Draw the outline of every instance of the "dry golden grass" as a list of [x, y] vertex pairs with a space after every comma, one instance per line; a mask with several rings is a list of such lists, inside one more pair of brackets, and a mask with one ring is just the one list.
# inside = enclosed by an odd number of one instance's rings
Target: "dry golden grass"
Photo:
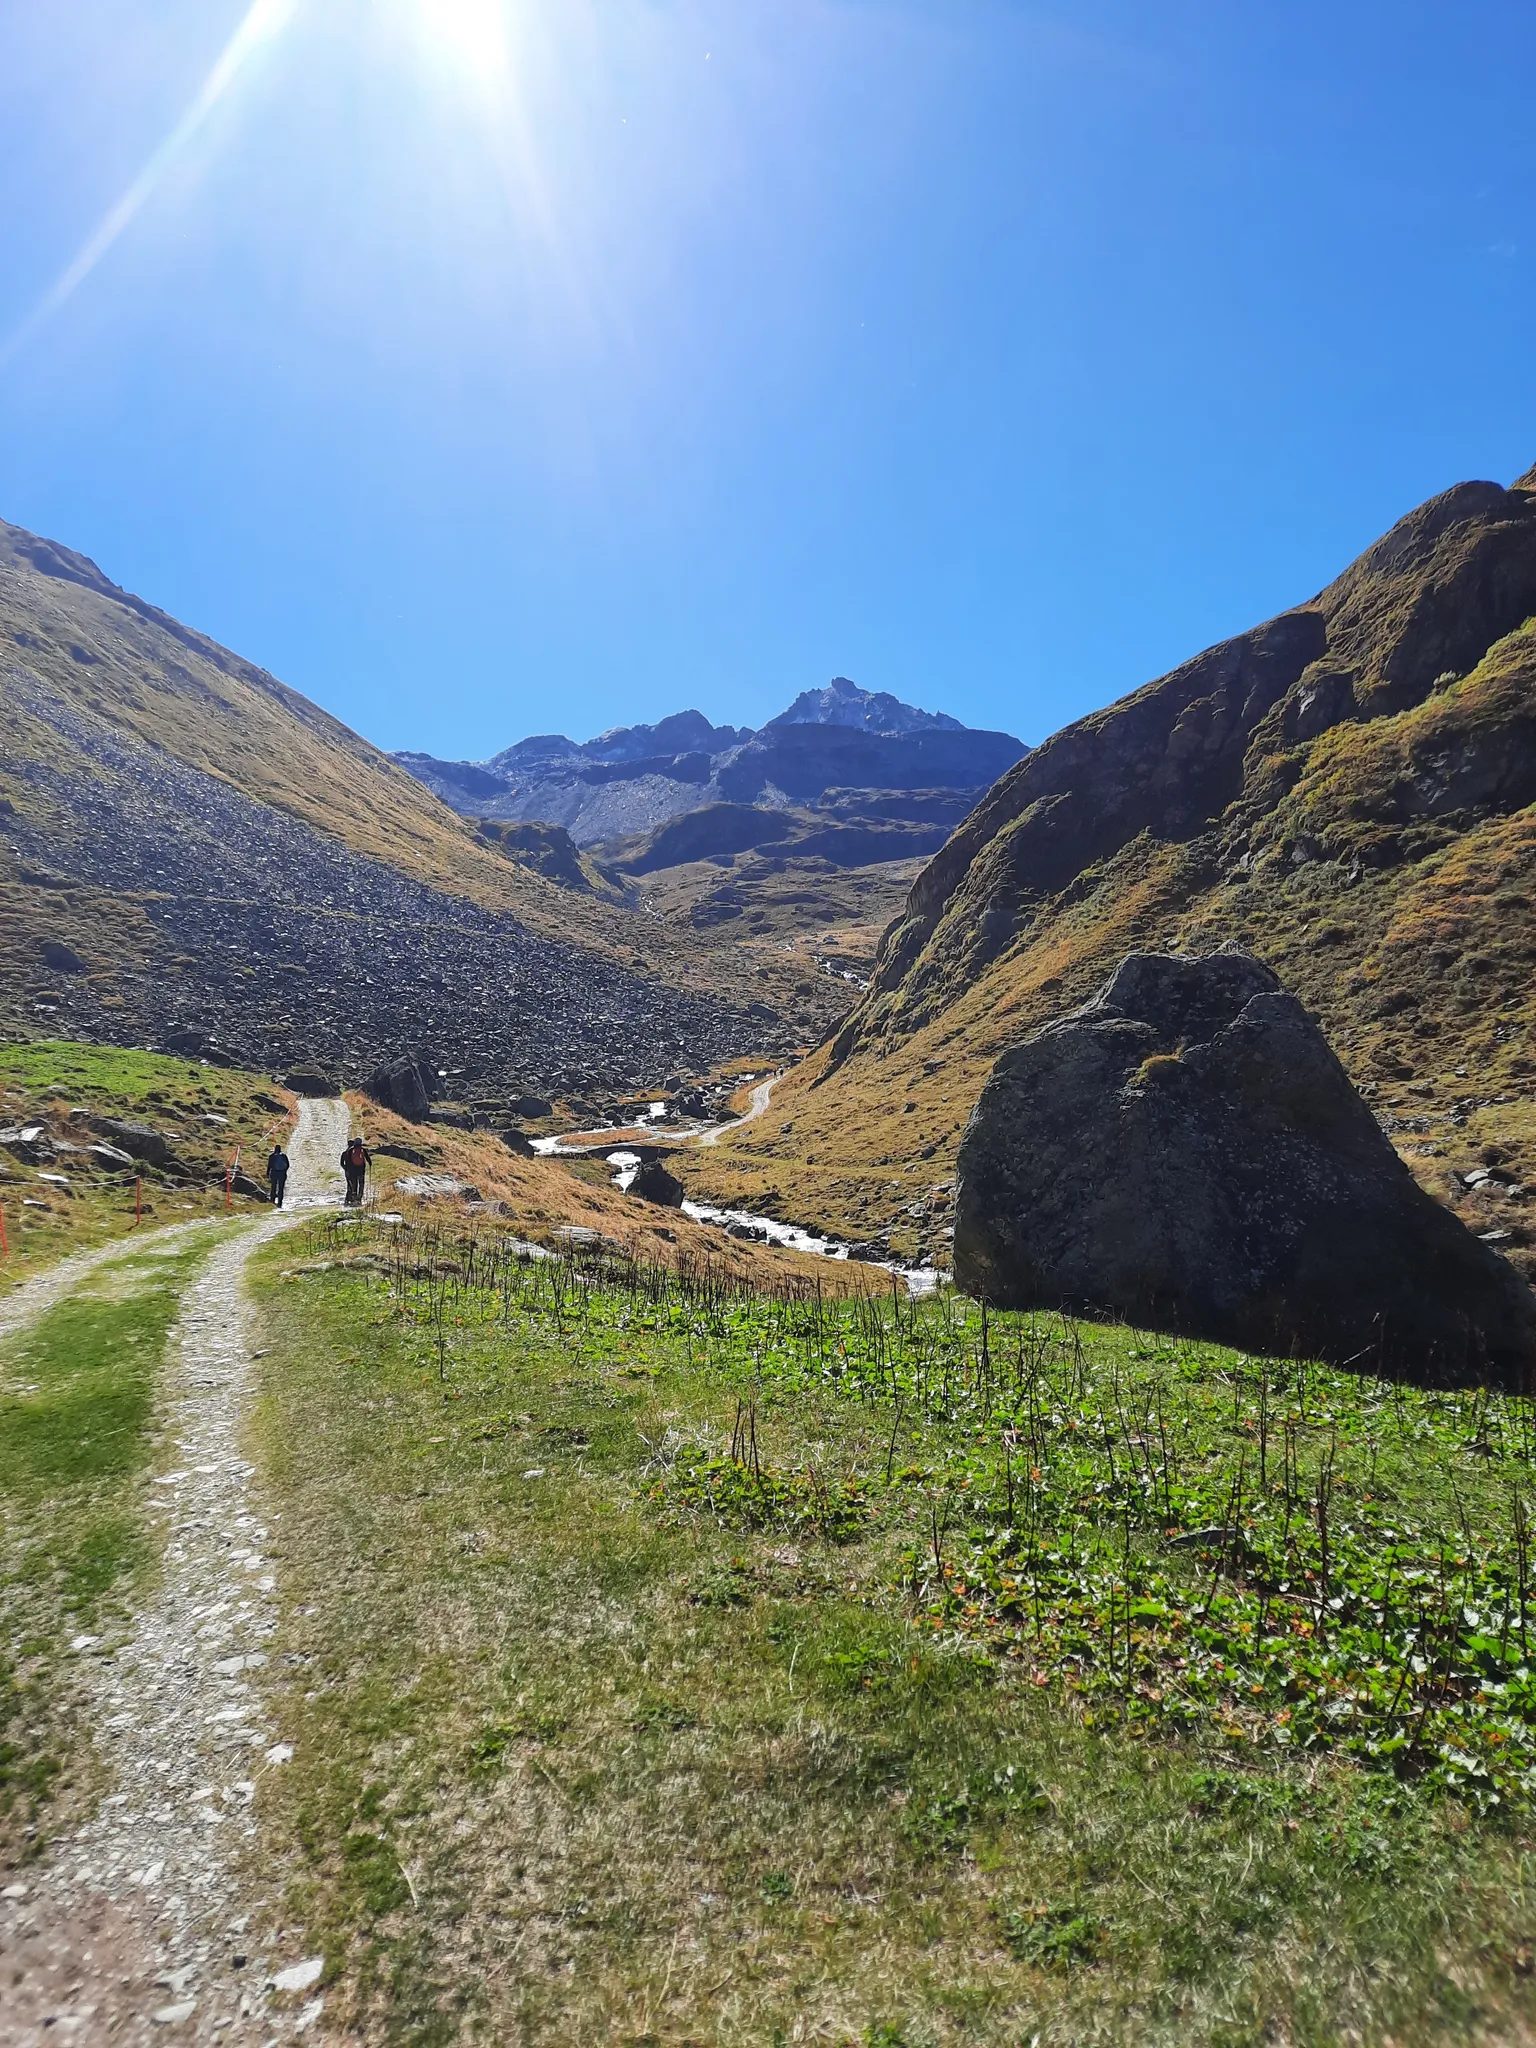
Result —
[[424, 1156], [426, 1167], [376, 1154], [373, 1171], [377, 1197], [417, 1212], [429, 1206], [451, 1215], [460, 1204], [440, 1197], [426, 1204], [392, 1194], [397, 1182], [425, 1171], [445, 1173], [476, 1188], [483, 1199], [498, 1204], [508, 1230], [537, 1243], [558, 1243], [558, 1232], [572, 1227], [596, 1231], [644, 1262], [665, 1265], [710, 1263], [732, 1278], [769, 1288], [789, 1276], [820, 1286], [829, 1297], [885, 1290], [885, 1275], [874, 1277], [865, 1268], [738, 1240], [719, 1230], [586, 1179], [560, 1159], [516, 1156], [492, 1134], [413, 1124], [352, 1093], [354, 1126], [364, 1131], [371, 1145], [401, 1143]]
[[793, 945], [814, 974], [816, 953], [825, 948], [868, 970], [885, 927], [896, 917], [923, 862], [915, 859], [844, 869], [823, 860], [798, 860], [775, 855], [746, 853], [725, 861], [696, 861], [648, 874], [636, 884], [641, 901], [669, 922], [688, 928], [696, 911], [708, 917], [707, 899], [724, 889], [740, 908], [739, 914], [708, 927], [719, 938]]

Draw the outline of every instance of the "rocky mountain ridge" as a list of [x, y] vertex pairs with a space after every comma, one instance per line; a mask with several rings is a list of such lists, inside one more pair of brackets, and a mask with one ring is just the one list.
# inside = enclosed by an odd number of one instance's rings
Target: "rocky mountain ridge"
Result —
[[965, 731], [964, 723], [948, 714], [930, 712], [905, 703], [889, 692], [870, 692], [844, 677], [834, 677], [824, 689], [802, 691], [785, 711], [766, 723], [765, 731], [792, 725], [833, 725], [893, 736], [928, 730]]
[[849, 988], [775, 957], [717, 948], [538, 871], [560, 860], [560, 848], [488, 840], [365, 742], [280, 682], [111, 583], [86, 557], [0, 524], [0, 1028], [13, 1036], [67, 1036], [201, 1054], [272, 1072], [319, 1060], [334, 1077], [353, 1081], [396, 1053], [428, 1051], [468, 1088], [575, 1093], [653, 1086], [669, 1072], [703, 1073], [730, 1056], [786, 1052], [815, 1041], [848, 1004]]
[[1056, 734], [1007, 771], [922, 872], [882, 945], [871, 989], [832, 1042], [776, 1091], [774, 1124], [727, 1141], [699, 1169], [708, 1193], [749, 1206], [776, 1191], [808, 1219], [862, 1238], [885, 1229], [899, 1245], [939, 1228], [943, 1203], [909, 1199], [930, 1180], [942, 1193], [964, 1122], [997, 1055], [1090, 994], [1128, 951], [1206, 952], [1229, 941], [1269, 962], [1313, 1011], [1424, 1183], [1527, 1258], [1535, 1238], [1515, 1196], [1471, 1196], [1473, 1169], [1498, 1164], [1518, 1189], [1536, 1180], [1536, 470], [1506, 489], [1490, 481], [1459, 484], [1410, 513], [1320, 594]]
[[968, 729], [946, 714], [930, 713], [837, 677], [823, 690], [806, 692], [761, 730], [713, 725], [695, 710], [678, 713], [653, 725], [617, 728], [585, 743], [547, 734], [521, 741], [483, 762], [447, 762], [420, 753], [398, 752], [393, 759], [466, 817], [559, 824], [581, 848], [652, 830], [685, 813], [723, 803], [774, 807], [820, 803], [832, 792], [859, 791], [864, 815], [881, 816], [883, 792], [943, 791], [972, 801], [1026, 751], [1012, 735]]

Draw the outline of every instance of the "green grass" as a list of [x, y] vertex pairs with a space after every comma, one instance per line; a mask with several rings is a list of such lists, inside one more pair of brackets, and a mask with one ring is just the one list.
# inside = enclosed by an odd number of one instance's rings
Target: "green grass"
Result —
[[[298, 1756], [263, 1784], [264, 1855], [288, 1858], [290, 1919], [331, 1959], [334, 2011], [364, 2039], [549, 2042], [1383, 2042], [1507, 2038], [1530, 2019], [1532, 1830], [1520, 1771], [1470, 1772], [1445, 1757], [1438, 1717], [1470, 1702], [1514, 1727], [1524, 1704], [1478, 1702], [1449, 1611], [1469, 1571], [1521, 1598], [1505, 1488], [1529, 1440], [1522, 1407], [1397, 1394], [1314, 1370], [1294, 1380], [1228, 1353], [998, 1317], [986, 1331], [948, 1300], [910, 1310], [754, 1299], [621, 1267], [509, 1266], [486, 1243], [424, 1236], [349, 1263], [349, 1226], [263, 1254], [272, 1348], [257, 1433], [275, 1521], [287, 1618], [269, 1673]], [[1368, 1738], [1403, 1705], [1355, 1701], [1339, 1716], [1329, 1659], [1381, 1634], [1352, 1607], [1371, 1556], [1417, 1589], [1391, 1597], [1382, 1650], [1415, 1680], [1416, 1741], [1372, 1752]], [[1329, 1474], [1327, 1590], [1306, 1578], [1320, 1533], [1300, 1505]], [[1255, 1650], [1242, 1627], [1272, 1577], [1270, 1615], [1313, 1620], [1312, 1633], [1267, 1625]], [[1211, 1502], [1243, 1531], [1242, 1544], [1170, 1542], [1215, 1520]], [[1264, 1487], [1251, 1471], [1257, 1401], [1266, 1403]], [[1418, 1615], [1427, 1634], [1423, 1674], [1399, 1622]], [[1257, 1654], [1267, 1711], [1244, 1689]], [[1137, 1612], [1151, 1577], [1166, 1613]]]
[[[239, 1146], [245, 1170], [257, 1175], [273, 1131], [288, 1124], [288, 1100], [262, 1076], [139, 1051], [64, 1041], [0, 1042], [0, 1125], [43, 1122], [65, 1139], [88, 1143], [93, 1134], [69, 1126], [67, 1112], [77, 1106], [161, 1130], [192, 1174], [186, 1181], [143, 1169], [143, 1219], [150, 1226], [223, 1210], [223, 1168]], [[5, 1217], [9, 1256], [0, 1261], [0, 1293], [75, 1252], [132, 1234], [136, 1227], [135, 1172], [100, 1174], [72, 1157], [58, 1163], [70, 1180], [67, 1190], [39, 1180], [36, 1169], [0, 1151], [0, 1201]]]
[[98, 1270], [80, 1293], [60, 1302], [0, 1353], [0, 1843], [6, 1860], [38, 1854], [46, 1840], [51, 1802], [89, 1774], [76, 1689], [64, 1651], [75, 1634], [110, 1634], [147, 1584], [153, 1561], [142, 1496], [143, 1476], [153, 1451], [156, 1382], [181, 1290], [209, 1244], [202, 1236], [156, 1253], [125, 1256]]

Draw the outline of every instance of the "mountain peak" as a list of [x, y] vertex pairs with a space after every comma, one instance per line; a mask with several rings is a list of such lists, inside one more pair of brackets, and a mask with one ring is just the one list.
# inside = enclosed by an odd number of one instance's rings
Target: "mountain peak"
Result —
[[812, 724], [844, 726], [879, 734], [904, 734], [928, 730], [964, 731], [962, 722], [944, 713], [931, 713], [906, 704], [888, 692], [870, 692], [845, 677], [834, 677], [824, 689], [803, 691], [784, 712], [768, 722], [765, 731], [785, 726]]

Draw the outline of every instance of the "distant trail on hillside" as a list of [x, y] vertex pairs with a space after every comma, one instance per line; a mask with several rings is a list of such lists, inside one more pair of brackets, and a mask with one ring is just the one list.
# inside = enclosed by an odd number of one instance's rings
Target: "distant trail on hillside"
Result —
[[737, 1130], [761, 1117], [768, 1109], [773, 1089], [784, 1075], [776, 1074], [752, 1089], [749, 1108], [745, 1114], [736, 1120], [702, 1136], [698, 1142], [703, 1146], [714, 1146], [726, 1134]]
[[27, 1897], [0, 1907], [0, 1946], [14, 1954], [24, 1940], [31, 1969], [24, 1985], [9, 1994], [9, 2039], [38, 2039], [50, 2011], [82, 2016], [73, 2041], [149, 2042], [174, 2025], [244, 2047], [293, 2030], [273, 2018], [265, 1985], [270, 1972], [297, 1958], [266, 1960], [249, 1951], [260, 1930], [230, 1942], [231, 1919], [256, 1907], [237, 1889], [236, 1858], [255, 1838], [255, 1780], [287, 1760], [279, 1731], [267, 1725], [248, 1673], [266, 1664], [264, 1645], [277, 1623], [277, 1588], [242, 1446], [249, 1401], [252, 1313], [243, 1285], [247, 1259], [300, 1215], [337, 1204], [341, 1189], [339, 1158], [351, 1121], [344, 1101], [305, 1100], [291, 1142], [290, 1207], [233, 1229], [187, 1288], [171, 1339], [160, 1396], [171, 1463], [150, 1489], [170, 1523], [161, 1585], [116, 1656], [97, 1656], [94, 1639], [83, 1639], [95, 1737], [115, 1783], [91, 1819], [27, 1875]]

